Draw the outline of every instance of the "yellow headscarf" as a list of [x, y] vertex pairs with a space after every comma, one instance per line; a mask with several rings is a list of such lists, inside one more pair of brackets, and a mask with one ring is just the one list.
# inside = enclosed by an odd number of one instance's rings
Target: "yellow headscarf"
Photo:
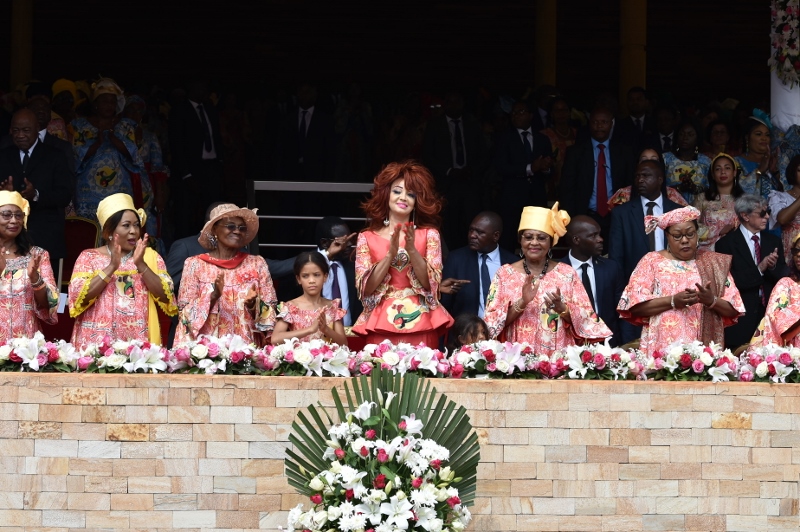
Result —
[[70, 92], [73, 97], [73, 102], [77, 102], [78, 99], [77, 94], [77, 88], [75, 82], [67, 79], [62, 78], [55, 81], [52, 86], [52, 91], [53, 97], [65, 91]]
[[[130, 210], [136, 212], [139, 217], [142, 228], [146, 221], [146, 215], [144, 209], [135, 209], [132, 198], [128, 194], [120, 193], [116, 193], [105, 198], [98, 204], [97, 216], [101, 226], [104, 227], [107, 220], [116, 213], [121, 211]], [[155, 299], [152, 293], [149, 293], [148, 326], [148, 334], [150, 342], [158, 345], [162, 344], [159, 321]], [[146, 264], [156, 275], [158, 270], [157, 254], [154, 250], [147, 248], [144, 254], [144, 260]], [[170, 308], [175, 305], [167, 303]]]
[[550, 235], [553, 239], [552, 245], [555, 245], [560, 237], [566, 235], [566, 227], [570, 221], [570, 217], [567, 211], [559, 210], [559, 205], [556, 201], [551, 209], [530, 206], [524, 207], [519, 225], [518, 232], [526, 230], [538, 230]]
[[30, 210], [29, 202], [25, 199], [16, 191], [10, 192], [3, 189], [0, 193], [0, 206], [9, 205], [14, 205], [20, 208], [24, 215], [23, 224], [26, 229], [27, 227], [27, 220]]

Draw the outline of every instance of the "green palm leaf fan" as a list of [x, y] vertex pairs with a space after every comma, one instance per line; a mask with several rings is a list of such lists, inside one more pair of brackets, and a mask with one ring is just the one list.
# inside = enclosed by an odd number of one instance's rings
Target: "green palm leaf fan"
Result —
[[[353, 378], [344, 385], [344, 397], [335, 387], [331, 389], [336, 412], [330, 412], [321, 405], [309, 405], [306, 410], [299, 411], [288, 438], [294, 449], [286, 449], [285, 470], [289, 484], [301, 494], [310, 496], [313, 492], [308, 485], [310, 479], [330, 467], [330, 462], [322, 458], [327, 447], [328, 427], [345, 419], [348, 413], [354, 411], [365, 402], [374, 402], [369, 419], [364, 425], [381, 423], [380, 419], [387, 419], [382, 428], [386, 441], [397, 434], [397, 425], [403, 416], [414, 416], [423, 422], [422, 438], [428, 438], [449, 449], [451, 458], [447, 463], [460, 479], [451, 485], [458, 489], [463, 504], [470, 506], [474, 503], [476, 488], [477, 467], [480, 460], [480, 451], [477, 436], [473, 429], [465, 408], [457, 405], [443, 394], [438, 394], [430, 381], [415, 374], [408, 374], [402, 378], [388, 370], [374, 371], [370, 377], [362, 376]], [[387, 399], [390, 394], [396, 394], [386, 407]]]

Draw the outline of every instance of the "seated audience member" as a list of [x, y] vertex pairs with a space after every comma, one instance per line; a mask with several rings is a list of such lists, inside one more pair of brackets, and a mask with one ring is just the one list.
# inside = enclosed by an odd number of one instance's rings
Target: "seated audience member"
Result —
[[[632, 186], [627, 186], [617, 190], [609, 201], [608, 205], [610, 210], [616, 206], [626, 203], [630, 200], [632, 192]], [[666, 175], [666, 170], [660, 154], [655, 149], [649, 148], [645, 148], [639, 155], [637, 164], [647, 160], [654, 161], [661, 166], [663, 175]], [[662, 194], [666, 194], [666, 197], [671, 201], [681, 206], [688, 206], [688, 204], [681, 194], [675, 188], [666, 186], [666, 182], [662, 187]]]
[[725, 153], [734, 156], [739, 155], [738, 143], [732, 141], [729, 125], [726, 121], [718, 119], [709, 123], [705, 131], [705, 137], [706, 141], [705, 148], [701, 153], [712, 159], [721, 153]]
[[619, 118], [615, 121], [614, 134], [615, 139], [627, 145], [636, 153], [641, 151], [644, 141], [648, 137], [655, 131], [655, 124], [652, 116], [647, 113], [649, 102], [645, 89], [641, 87], [636, 86], [630, 88], [627, 93], [626, 102], [629, 115], [624, 117]]
[[601, 257], [603, 245], [599, 224], [590, 217], [582, 215], [572, 218], [567, 228], [566, 242], [571, 251], [561, 261], [571, 266], [581, 275], [581, 280], [591, 303], [597, 314], [605, 323], [612, 332], [611, 345], [616, 346], [621, 338], [616, 307], [626, 283], [620, 265], [613, 260]]
[[655, 117], [656, 129], [649, 137], [644, 140], [644, 146], [657, 149], [662, 155], [672, 151], [675, 147], [676, 141], [675, 129], [678, 121], [678, 112], [673, 106], [664, 104], [657, 107], [654, 113]]
[[725, 331], [726, 344], [733, 349], [749, 342], [765, 312], [765, 306], [777, 281], [785, 275], [785, 266], [782, 243], [778, 237], [766, 230], [768, 219], [770, 213], [765, 199], [747, 193], [735, 201], [735, 211], [740, 223], [738, 230], [731, 231], [716, 243], [716, 252], [732, 255], [731, 273], [740, 293], [746, 313], [736, 324]]
[[577, 137], [577, 129], [571, 124], [571, 108], [568, 101], [562, 95], [553, 99], [550, 105], [549, 120], [551, 125], [540, 131], [551, 141], [552, 155], [554, 163], [547, 185], [548, 191], [548, 197], [556, 197], [562, 168], [567, 149], [575, 144]]
[[347, 312], [341, 320], [346, 327], [352, 326], [358, 318], [363, 308], [358, 296], [355, 284], [355, 263], [353, 258], [357, 233], [351, 233], [348, 225], [340, 217], [332, 216], [326, 216], [317, 222], [315, 233], [315, 239], [317, 243], [317, 250], [326, 260], [331, 272], [327, 276], [322, 292], [322, 296], [330, 300], [341, 299], [341, 308]]
[[237, 334], [249, 342], [265, 343], [274, 328], [276, 297], [269, 268], [262, 257], [245, 253], [240, 250], [258, 234], [259, 220], [254, 210], [239, 208], [232, 204], [220, 204], [213, 210], [198, 239], [207, 252], [197, 256], [189, 257], [185, 262], [178, 302], [180, 318], [175, 337], [175, 345], [194, 340], [202, 334], [221, 336], [227, 334]]
[[690, 120], [684, 120], [678, 126], [675, 134], [677, 138], [672, 151], [664, 152], [664, 161], [666, 168], [666, 182], [668, 186], [675, 187], [683, 196], [688, 203], [692, 203], [697, 195], [703, 192], [708, 186], [707, 179], [708, 171], [711, 160], [705, 155], [698, 153], [700, 138], [698, 126]]
[[485, 318], [491, 337], [507, 341], [531, 343], [535, 353], [550, 355], [556, 351], [571, 345], [602, 341], [613, 334], [596, 315], [578, 273], [570, 266], [550, 259], [550, 250], [566, 232], [565, 224], [571, 221], [568, 212], [559, 210], [557, 202], [553, 208], [527, 207], [523, 210], [518, 231], [519, 242], [524, 255], [522, 261], [502, 266], [497, 272], [490, 288]]
[[[620, 265], [625, 280], [629, 279], [642, 258], [649, 252], [660, 251], [666, 247], [666, 236], [661, 228], [655, 228], [649, 233], [645, 231], [645, 216], [657, 216], [681, 207], [667, 198], [662, 193], [664, 180], [662, 166], [653, 161], [644, 161], [637, 166], [633, 197], [631, 201], [615, 208], [611, 214], [611, 225], [608, 248], [609, 252], [608, 257]], [[641, 329], [627, 321], [620, 323], [620, 345], [625, 344], [641, 336]]]
[[585, 214], [591, 216], [601, 226], [602, 236], [606, 239], [610, 225], [608, 201], [615, 191], [632, 183], [635, 170], [634, 156], [629, 147], [621, 143], [611, 140], [610, 135], [613, 124], [613, 114], [607, 108], [597, 108], [592, 111], [589, 122], [590, 138], [579, 142], [567, 150], [562, 172], [559, 199], [563, 208], [574, 215]]
[[[512, 126], [498, 136], [494, 149], [493, 165], [502, 182], [501, 186], [500, 203], [503, 207], [503, 221], [506, 226], [513, 227], [518, 212], [526, 205], [545, 206], [547, 202], [546, 184], [550, 176], [554, 162], [550, 140], [543, 134], [532, 128], [531, 123], [533, 114], [529, 103], [521, 101], [514, 104], [511, 115]], [[503, 238], [503, 246], [512, 249], [515, 243], [512, 233]]]
[[769, 221], [770, 231], [779, 225], [782, 237], [784, 250], [784, 258], [789, 258], [791, 248], [796, 236], [800, 233], [800, 155], [795, 155], [790, 161], [786, 169], [785, 178], [790, 187], [786, 191], [772, 190], [768, 198], [770, 208], [773, 215]]
[[447, 350], [451, 354], [458, 350], [465, 345], [469, 345], [489, 339], [489, 332], [486, 323], [479, 317], [473, 314], [462, 314], [457, 317], [452, 327], [448, 332]]
[[765, 315], [754, 334], [751, 343], [755, 345], [772, 343], [796, 347], [800, 347], [800, 246], [800, 233], [794, 237], [791, 244], [788, 276], [779, 280], [773, 288], [766, 307]]
[[742, 175], [740, 179], [740, 183], [745, 193], [758, 195], [767, 198], [772, 190], [788, 189], [788, 183], [781, 183], [781, 177], [778, 172], [777, 158], [773, 156], [770, 146], [771, 136], [771, 126], [765, 117], [752, 116], [747, 120], [744, 138], [744, 153], [736, 157], [736, 161], [742, 169]]
[[73, 81], [61, 78], [55, 81], [51, 87], [52, 95], [52, 111], [68, 125], [76, 118], [75, 107], [77, 100], [77, 89], [76, 85]]
[[502, 219], [494, 212], [486, 211], [477, 215], [470, 225], [468, 232], [468, 246], [454, 250], [449, 253], [444, 265], [442, 274], [444, 278], [440, 287], [442, 304], [454, 317], [463, 314], [473, 314], [483, 318], [489, 288], [496, 272], [502, 265], [516, 262], [519, 258], [498, 245], [503, 229]]
[[667, 347], [674, 342], [688, 343], [699, 340], [707, 345], [712, 341], [724, 345], [723, 328], [733, 324], [744, 311], [741, 298], [729, 270], [731, 260], [729, 256], [709, 251], [698, 253], [698, 218], [700, 213], [692, 206], [670, 211], [660, 216], [648, 216], [645, 221], [649, 233], [657, 226], [666, 235], [666, 250], [647, 252], [634, 271], [618, 305], [619, 316], [637, 326], [643, 326], [639, 349], [648, 354]]
[[341, 308], [341, 299], [328, 299], [322, 296], [322, 290], [328, 277], [329, 267], [327, 259], [319, 252], [302, 252], [295, 260], [294, 269], [296, 281], [302, 288], [304, 294], [294, 300], [278, 304], [276, 325], [271, 337], [272, 344], [277, 345], [288, 339], [295, 338], [304, 341], [324, 339], [340, 345], [348, 345], [342, 320], [346, 313], [345, 309]]
[[65, 222], [65, 208], [69, 203], [72, 196], [73, 175], [71, 169], [70, 161], [62, 150], [52, 144], [63, 142], [56, 139], [49, 140], [49, 134], [44, 134], [45, 141], [40, 138], [40, 124], [36, 114], [28, 109], [22, 109], [13, 114], [10, 131], [12, 144], [0, 150], [0, 188], [10, 191], [17, 191], [30, 205], [30, 214], [27, 221], [27, 229], [31, 239], [36, 245], [48, 251], [52, 268], [57, 276], [59, 260], [66, 256]]
[[709, 168], [708, 187], [703, 193], [698, 195], [695, 199], [694, 205], [701, 213], [699, 220], [700, 227], [699, 240], [700, 249], [714, 250], [717, 241], [722, 237], [738, 227], [738, 218], [735, 213], [734, 208], [735, 200], [744, 194], [739, 183], [740, 170], [733, 157], [722, 152], [714, 158]]

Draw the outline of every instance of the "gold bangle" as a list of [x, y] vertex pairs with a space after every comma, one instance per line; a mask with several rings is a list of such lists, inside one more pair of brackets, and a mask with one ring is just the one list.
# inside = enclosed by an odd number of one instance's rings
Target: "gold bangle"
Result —
[[107, 284], [111, 282], [111, 278], [105, 274], [103, 270], [99, 270], [98, 275], [101, 279], [102, 280]]
[[146, 271], [150, 271], [150, 270], [149, 266], [145, 265], [145, 267], [144, 271], [139, 271], [140, 275], [143, 275], [148, 272]]
[[564, 311], [559, 313], [558, 314], [559, 317], [563, 317], [568, 314], [569, 314], [569, 307], [565, 305], [565, 307], [566, 307]]
[[[522, 314], [524, 311], [525, 307], [524, 303], [524, 299], [520, 298], [513, 303], [512, 307], [515, 312]], [[522, 305], [520, 308], [519, 304], [521, 300]]]

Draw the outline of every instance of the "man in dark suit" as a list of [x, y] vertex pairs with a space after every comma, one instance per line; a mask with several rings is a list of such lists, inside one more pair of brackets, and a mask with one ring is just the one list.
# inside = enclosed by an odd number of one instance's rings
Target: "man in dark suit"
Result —
[[301, 181], [331, 181], [334, 175], [335, 155], [335, 138], [333, 117], [317, 105], [317, 88], [307, 82], [298, 86], [297, 97], [297, 107], [287, 112], [281, 127], [281, 135], [279, 139], [279, 149], [280, 157], [278, 173], [278, 179]]
[[442, 236], [449, 248], [457, 248], [467, 244], [463, 230], [480, 210], [483, 192], [486, 188], [483, 177], [487, 161], [487, 151], [480, 123], [474, 118], [464, 114], [464, 98], [459, 92], [449, 92], [444, 99], [444, 114], [429, 120], [423, 139], [422, 156], [424, 164], [431, 170], [439, 190], [446, 200], [443, 216]]
[[[666, 244], [664, 231], [658, 228], [649, 234], [645, 233], [644, 218], [646, 214], [659, 215], [681, 207], [669, 200], [663, 192], [664, 177], [662, 167], [654, 161], [643, 161], [637, 167], [630, 201], [614, 208], [610, 216], [611, 221], [608, 248], [608, 256], [620, 265], [626, 283], [642, 257], [649, 252], [665, 249]], [[636, 327], [625, 321], [620, 321], [621, 344], [627, 343], [641, 336], [641, 327]]]
[[745, 309], [745, 315], [740, 317], [737, 323], [725, 329], [725, 345], [733, 350], [742, 345], [749, 343], [765, 312], [765, 305], [777, 281], [786, 275], [786, 267], [780, 238], [765, 230], [770, 214], [766, 200], [756, 195], [743, 195], [735, 201], [735, 211], [740, 222], [739, 229], [731, 231], [718, 241], [715, 248], [717, 252], [732, 255], [731, 274], [740, 293]]
[[34, 244], [48, 251], [54, 272], [58, 276], [58, 261], [66, 256], [65, 225], [65, 209], [72, 196], [72, 173], [70, 163], [61, 150], [39, 140], [39, 124], [36, 116], [30, 109], [21, 109], [14, 114], [11, 121], [10, 134], [13, 144], [0, 150], [0, 188], [18, 191], [30, 204], [31, 211], [27, 223], [27, 230]]
[[[546, 183], [550, 175], [553, 163], [551, 142], [547, 137], [532, 128], [533, 111], [528, 102], [516, 102], [512, 108], [511, 119], [512, 126], [501, 133], [496, 142], [493, 162], [496, 172], [502, 180], [500, 202], [503, 208], [503, 221], [506, 227], [515, 227], [524, 206], [535, 206], [546, 207], [547, 203]], [[508, 249], [515, 249], [517, 244], [514, 232], [510, 231], [503, 239], [502, 245]]]
[[614, 140], [629, 146], [634, 154], [638, 156], [644, 146], [644, 140], [652, 135], [655, 130], [655, 121], [647, 112], [648, 100], [645, 88], [636, 86], [628, 89], [626, 102], [629, 115], [616, 119], [613, 135]]
[[663, 156], [663, 154], [671, 151], [676, 147], [677, 137], [675, 133], [679, 118], [679, 113], [673, 106], [665, 104], [659, 106], [655, 112], [655, 129], [643, 139], [643, 148], [649, 148], [654, 149]]
[[202, 223], [204, 211], [207, 205], [220, 199], [224, 193], [222, 166], [222, 144], [219, 127], [219, 118], [215, 107], [209, 98], [209, 89], [207, 83], [200, 81], [193, 81], [187, 85], [187, 99], [180, 102], [171, 110], [169, 120], [169, 136], [171, 155], [171, 187], [175, 208], [176, 237], [190, 236]]
[[503, 265], [519, 261], [518, 257], [502, 248], [498, 245], [503, 229], [503, 222], [497, 213], [485, 211], [478, 214], [471, 222], [468, 233], [468, 246], [451, 251], [443, 267], [441, 289], [441, 302], [453, 317], [463, 314], [477, 315], [483, 319], [489, 287], [497, 270]]
[[609, 343], [613, 346], [617, 346], [621, 337], [619, 327], [620, 322], [617, 307], [626, 283], [626, 280], [618, 263], [612, 260], [601, 257], [603, 245], [599, 224], [590, 217], [582, 214], [572, 218], [567, 228], [566, 242], [570, 247], [570, 251], [561, 261], [571, 266], [581, 275], [582, 283], [596, 312], [614, 334]]
[[589, 123], [590, 139], [579, 142], [567, 149], [562, 170], [559, 194], [560, 207], [568, 211], [571, 216], [587, 214], [600, 224], [602, 237], [607, 241], [610, 219], [607, 202], [617, 189], [630, 185], [634, 174], [634, 155], [628, 146], [618, 142], [610, 141], [610, 134], [613, 123], [613, 114], [608, 108], [598, 107], [591, 112]]
[[355, 284], [355, 265], [352, 259], [357, 233], [351, 233], [349, 227], [340, 217], [332, 216], [325, 216], [316, 224], [315, 237], [319, 252], [327, 259], [330, 269], [328, 278], [323, 286], [322, 296], [329, 299], [342, 299], [342, 308], [348, 311], [343, 320], [344, 326], [352, 326], [363, 311], [363, 307], [358, 295]]

